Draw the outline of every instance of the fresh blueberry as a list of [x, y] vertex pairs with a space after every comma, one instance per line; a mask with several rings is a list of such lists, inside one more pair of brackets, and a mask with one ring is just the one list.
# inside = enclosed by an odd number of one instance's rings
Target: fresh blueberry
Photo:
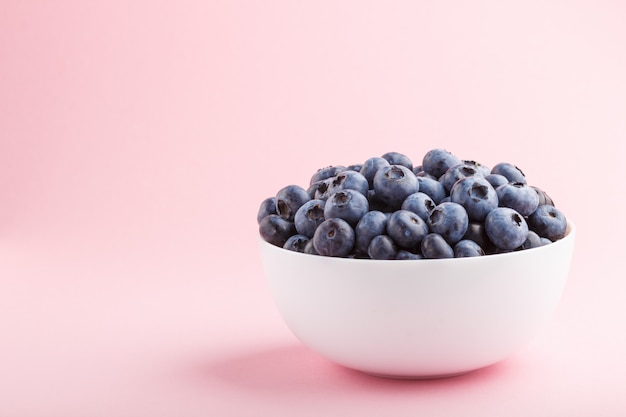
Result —
[[312, 197], [312, 199], [322, 200], [325, 201], [333, 194], [331, 190], [331, 185], [333, 181], [334, 176], [333, 178], [328, 178], [315, 183], [310, 186], [309, 191], [308, 191], [311, 196], [311, 187], [314, 187], [315, 192]]
[[485, 179], [492, 185], [494, 189], [496, 189], [501, 185], [508, 183], [509, 181], [505, 176], [498, 174], [490, 174], [485, 176]]
[[279, 190], [276, 196], [276, 213], [284, 219], [292, 222], [297, 211], [305, 202], [311, 199], [308, 192], [298, 185], [290, 185]]
[[462, 162], [467, 165], [472, 167], [478, 171], [482, 176], [485, 176], [490, 174], [491, 170], [490, 168], [478, 162], [471, 160], [463, 160]]
[[262, 201], [257, 214], [257, 223], [260, 224], [261, 220], [265, 217], [271, 214], [276, 214], [276, 206], [275, 197], [269, 197]]
[[441, 178], [441, 182], [448, 193], [449, 193], [455, 183], [460, 179], [475, 176], [482, 176], [482, 174], [474, 168], [463, 163], [454, 166], [448, 169], [445, 174]]
[[441, 199], [439, 203], [440, 204], [446, 202], [451, 202], [451, 198], [448, 194], [447, 196]]
[[423, 193], [427, 194], [438, 205], [444, 197], [445, 198], [447, 195], [446, 191], [442, 183], [430, 176], [416, 176], [418, 183], [418, 190]]
[[418, 249], [422, 240], [429, 232], [428, 226], [424, 220], [414, 212], [406, 210], [397, 210], [391, 214], [387, 223], [386, 231], [389, 236], [403, 249], [414, 251]]
[[358, 172], [362, 169], [362, 164], [350, 164], [352, 165], [348, 165], [345, 170], [348, 170]]
[[436, 233], [430, 233], [422, 240], [421, 245], [421, 251], [423, 258], [431, 259], [454, 258], [454, 250], [446, 241], [442, 236]]
[[276, 214], [271, 214], [264, 217], [259, 224], [259, 233], [264, 240], [276, 246], [283, 247], [288, 238], [296, 233], [295, 227], [294, 223], [288, 221]]
[[554, 202], [552, 199], [546, 192], [539, 188], [535, 186], [530, 186], [537, 192], [539, 199], [539, 204], [537, 205], [550, 205], [555, 206]]
[[361, 173], [349, 170], [345, 170], [328, 180], [329, 182], [329, 186], [327, 192], [329, 196], [341, 190], [350, 189], [355, 190], [367, 197], [369, 185], [367, 180]]
[[534, 188], [522, 183], [507, 183], [497, 187], [496, 192], [498, 197], [499, 205], [503, 207], [508, 207], [514, 209], [523, 216], [528, 216], [537, 209], [539, 201], [539, 197]]
[[395, 152], [388, 152], [381, 156], [381, 157], [389, 162], [390, 165], [401, 165], [407, 167], [408, 169], [413, 170], [413, 164], [411, 159], [406, 155], [401, 153]]
[[445, 202], [438, 205], [432, 212], [428, 218], [427, 222], [431, 232], [441, 235], [451, 245], [462, 239], [466, 232], [469, 224], [469, 217], [464, 207], [458, 203], [450, 202]]
[[373, 189], [373, 184], [374, 178], [378, 170], [383, 167], [390, 165], [388, 161], [381, 157], [373, 157], [366, 160], [362, 165], [360, 172], [368, 181], [369, 187], [371, 189]]
[[396, 244], [392, 238], [387, 235], [378, 235], [372, 239], [368, 248], [368, 254], [371, 259], [386, 260], [391, 260], [396, 258], [398, 252], [398, 248]]
[[370, 211], [380, 211], [384, 213], [389, 213], [395, 210], [394, 209], [377, 197], [375, 190], [371, 189], [368, 192], [368, 199]]
[[432, 149], [425, 154], [422, 162], [423, 170], [436, 178], [440, 177], [451, 167], [459, 164], [463, 162], [457, 157], [451, 153], [443, 149]]
[[423, 259], [423, 256], [420, 254], [411, 252], [406, 250], [400, 249], [397, 254], [395, 259], [398, 260], [416, 260]]
[[377, 196], [380, 200], [394, 209], [398, 209], [407, 196], [418, 191], [418, 182], [416, 177], [411, 170], [401, 165], [389, 165], [378, 170], [374, 178], [373, 186]]
[[369, 204], [367, 198], [357, 191], [349, 189], [346, 189], [333, 194], [327, 201], [324, 208], [324, 216], [326, 219], [335, 218], [340, 218], [348, 222], [351, 226], [355, 226], [358, 222], [369, 210]]
[[454, 249], [454, 255], [456, 258], [465, 257], [470, 257], [481, 256], [485, 255], [485, 252], [481, 246], [474, 241], [465, 239], [460, 241], [455, 244]]
[[567, 220], [563, 213], [555, 207], [551, 205], [546, 204], [538, 207], [528, 218], [528, 223], [531, 230], [535, 232], [540, 236], [548, 239], [553, 242], [564, 237], [567, 229]]
[[304, 253], [306, 246], [310, 239], [306, 236], [296, 234], [289, 237], [283, 246], [283, 248], [292, 251]]
[[471, 221], [483, 221], [487, 214], [492, 210], [498, 206], [498, 198], [496, 191], [486, 179], [480, 176], [470, 176], [458, 180], [453, 186], [450, 192], [450, 198], [452, 202], [460, 204], [466, 209], [468, 216]]
[[415, 175], [417, 175], [421, 173], [423, 173], [423, 175], [427, 175], [423, 170], [423, 169], [422, 165], [416, 165], [418, 166], [414, 166], [412, 170], [413, 171]]
[[313, 239], [309, 239], [305, 246], [303, 253], [307, 254], [318, 255], [319, 255], [317, 251], [316, 251], [313, 243]]
[[310, 238], [312, 237], [317, 227], [325, 220], [324, 213], [325, 202], [322, 200], [309, 200], [299, 208], [294, 217], [295, 228], [298, 234], [306, 236]]
[[551, 243], [553, 242], [549, 239], [544, 237], [541, 237], [540, 239], [543, 245], [546, 245]]
[[475, 242], [482, 248], [487, 252], [491, 252], [494, 248], [492, 243], [486, 233], [484, 223], [480, 222], [474, 222], [470, 221], [468, 228], [464, 236], [463, 235], [463, 240], [471, 240]]
[[387, 217], [383, 212], [374, 210], [367, 213], [361, 218], [355, 228], [356, 241], [355, 242], [355, 248], [362, 253], [367, 253], [369, 245], [374, 237], [380, 235], [385, 234], [386, 231]]
[[345, 257], [353, 250], [355, 239], [355, 234], [353, 229], [346, 221], [339, 218], [329, 218], [320, 224], [316, 230], [313, 239], [313, 244], [316, 252], [322, 256]]
[[344, 166], [330, 166], [319, 169], [315, 174], [313, 174], [310, 180], [309, 185], [335, 176], [342, 171], [346, 169]]
[[507, 178], [508, 182], [521, 183], [526, 183], [527, 181], [525, 175], [521, 170], [521, 169], [511, 163], [501, 162], [492, 167], [491, 174], [498, 174], [502, 175]]
[[528, 249], [537, 247], [544, 246], [544, 242], [540, 239], [543, 239], [533, 231], [531, 229], [528, 233], [527, 239], [524, 241], [522, 245], [521, 244], [522, 249]]
[[513, 209], [506, 207], [498, 207], [490, 212], [485, 219], [485, 230], [489, 238], [497, 248], [504, 250], [513, 250], [521, 246], [527, 238], [529, 229], [526, 221], [522, 215]]
[[404, 200], [401, 206], [401, 210], [408, 210], [415, 213], [425, 221], [426, 221], [432, 211], [436, 207], [436, 203], [426, 194], [422, 192], [418, 192], [410, 195]]

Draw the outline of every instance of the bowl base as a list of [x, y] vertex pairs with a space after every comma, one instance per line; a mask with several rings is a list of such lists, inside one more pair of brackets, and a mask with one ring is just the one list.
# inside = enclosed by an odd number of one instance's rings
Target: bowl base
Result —
[[472, 372], [475, 370], [469, 370], [460, 372], [444, 374], [424, 375], [397, 375], [389, 374], [375, 373], [363, 371], [358, 371], [368, 375], [381, 378], [403, 380], [426, 380], [441, 379], [450, 378], [467, 374]]

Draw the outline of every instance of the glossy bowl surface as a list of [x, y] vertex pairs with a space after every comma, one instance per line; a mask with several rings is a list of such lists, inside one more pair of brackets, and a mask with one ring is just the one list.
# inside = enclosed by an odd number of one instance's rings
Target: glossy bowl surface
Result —
[[338, 364], [374, 375], [396, 378], [435, 378], [461, 374], [499, 362], [523, 347], [541, 328], [556, 308], [566, 283], [574, 248], [575, 228], [570, 221], [567, 234], [563, 239], [543, 247], [508, 253], [478, 257], [434, 260], [393, 260], [385, 261], [326, 257], [293, 252], [272, 245], [259, 238], [261, 260], [276, 306], [287, 325], [302, 343], [317, 353]]

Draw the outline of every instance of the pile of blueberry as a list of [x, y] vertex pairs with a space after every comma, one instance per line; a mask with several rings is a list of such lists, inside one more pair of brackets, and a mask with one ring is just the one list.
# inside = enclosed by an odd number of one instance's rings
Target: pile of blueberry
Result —
[[261, 237], [269, 243], [289, 250], [316, 255], [370, 259], [410, 259], [467, 257], [509, 252], [542, 246], [560, 239], [566, 234], [567, 220], [544, 191], [528, 184], [524, 173], [512, 163], [499, 163], [491, 168], [474, 161], [462, 160], [444, 149], [433, 149], [425, 154], [421, 165], [415, 166], [406, 154], [390, 152], [378, 157], [373, 157], [358, 165], [325, 167], [314, 173], [307, 189], [297, 185], [289, 185], [279, 190], [275, 196], [265, 199], [260, 206], [257, 218]]

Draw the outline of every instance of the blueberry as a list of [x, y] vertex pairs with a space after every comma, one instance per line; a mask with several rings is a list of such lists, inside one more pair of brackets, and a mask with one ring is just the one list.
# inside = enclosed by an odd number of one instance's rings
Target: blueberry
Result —
[[362, 169], [362, 164], [350, 164], [352, 165], [348, 165], [345, 170], [348, 170], [358, 172]]
[[506, 207], [498, 207], [490, 212], [485, 219], [485, 230], [489, 238], [497, 248], [504, 250], [513, 250], [521, 246], [527, 238], [529, 229], [526, 221], [522, 215], [513, 209]]
[[535, 186], [530, 186], [537, 192], [539, 199], [539, 204], [537, 205], [550, 205], [555, 206], [554, 202], [552, 199], [546, 192], [539, 188]]
[[314, 195], [310, 198], [325, 201], [332, 195], [331, 186], [333, 179], [334, 178], [328, 178], [317, 182], [311, 185], [308, 192], [311, 196], [311, 187], [314, 187]]
[[363, 175], [358, 172], [347, 170], [341, 172], [331, 179], [329, 179], [329, 186], [327, 192], [330, 195], [342, 190], [349, 189], [355, 190], [367, 197], [369, 186], [367, 179]]
[[411, 170], [413, 170], [413, 164], [410, 158], [404, 154], [396, 152], [388, 152], [381, 156], [381, 157], [389, 162], [390, 165], [401, 165], [406, 167]]
[[490, 168], [478, 162], [471, 160], [463, 160], [462, 162], [467, 165], [472, 167], [478, 171], [482, 176], [485, 176], [490, 174], [491, 170]]
[[449, 193], [455, 183], [459, 180], [463, 178], [479, 175], [482, 176], [476, 169], [472, 167], [465, 164], [458, 164], [448, 169], [445, 174], [441, 178], [441, 182], [448, 193]]
[[525, 175], [521, 170], [521, 169], [510, 163], [502, 162], [495, 165], [491, 170], [491, 174], [498, 174], [502, 175], [507, 178], [508, 182], [525, 183], [527, 182]]
[[335, 176], [342, 171], [346, 169], [344, 166], [330, 166], [319, 169], [315, 174], [313, 174], [310, 180], [309, 185]]
[[422, 240], [429, 232], [428, 226], [424, 220], [414, 212], [406, 210], [397, 210], [391, 214], [387, 223], [387, 234], [403, 249], [414, 251], [418, 249]]
[[352, 252], [355, 240], [355, 234], [353, 229], [346, 221], [339, 218], [329, 218], [320, 224], [316, 230], [313, 239], [314, 248], [317, 253], [324, 256], [345, 257]]
[[430, 176], [416, 176], [418, 183], [418, 190], [426, 194], [438, 205], [444, 197], [445, 198], [447, 195], [446, 191], [442, 183]]
[[317, 251], [316, 251], [313, 243], [313, 239], [309, 239], [304, 248], [303, 254], [304, 253], [306, 254], [319, 255]]
[[436, 207], [436, 203], [426, 194], [422, 192], [418, 192], [410, 195], [404, 200], [401, 206], [401, 210], [408, 210], [415, 213], [425, 221], [426, 221], [428, 217], [432, 211]]
[[386, 159], [379, 157], [374, 157], [366, 160], [362, 165], [360, 172], [368, 181], [369, 187], [371, 190], [373, 187], [373, 182], [377, 171], [381, 168], [390, 165]]
[[376, 195], [380, 200], [394, 209], [398, 209], [407, 196], [418, 191], [418, 184], [417, 179], [411, 170], [401, 165], [389, 165], [378, 170], [374, 178], [373, 184]]
[[298, 234], [311, 238], [319, 224], [325, 220], [324, 213], [325, 202], [322, 200], [310, 200], [305, 203], [299, 208], [294, 217], [295, 228]]
[[454, 258], [454, 250], [446, 241], [442, 236], [436, 233], [430, 233], [422, 240], [421, 245], [421, 251], [423, 258], [431, 259]]
[[451, 201], [460, 204], [466, 209], [469, 219], [473, 221], [483, 221], [487, 214], [492, 210], [498, 206], [498, 197], [496, 191], [486, 179], [480, 176], [470, 176], [458, 180], [451, 189], [450, 196]]
[[374, 237], [386, 233], [387, 216], [382, 211], [369, 211], [359, 221], [355, 228], [356, 241], [355, 242], [355, 248], [362, 253], [367, 253], [369, 245]]
[[423, 259], [423, 256], [417, 253], [414, 253], [406, 250], [400, 249], [401, 250], [398, 250], [395, 260], [416, 260]]
[[468, 228], [463, 238], [465, 240], [471, 240], [475, 242], [485, 250], [485, 252], [491, 252], [493, 249], [493, 244], [489, 239], [486, 233], [484, 223], [480, 222], [476, 222], [470, 221]]
[[257, 214], [257, 223], [260, 223], [262, 219], [268, 215], [272, 214], [276, 214], [276, 206], [275, 197], [269, 197], [262, 201]]
[[368, 199], [370, 211], [380, 211], [384, 213], [391, 212], [395, 210], [380, 199], [376, 194], [375, 190], [371, 189], [368, 192]]
[[567, 220], [562, 212], [552, 205], [545, 204], [538, 207], [528, 218], [528, 223], [531, 230], [535, 232], [541, 237], [546, 238], [553, 242], [564, 237], [567, 229]]
[[290, 185], [279, 190], [276, 196], [276, 211], [279, 216], [289, 221], [293, 221], [295, 214], [302, 204], [311, 199], [308, 192], [300, 186], [294, 185]]
[[340, 218], [346, 221], [352, 226], [354, 227], [359, 221], [369, 210], [369, 204], [367, 198], [360, 193], [354, 190], [346, 189], [333, 194], [327, 201], [324, 208], [324, 216], [326, 219], [335, 218]]
[[296, 234], [289, 237], [283, 246], [283, 248], [292, 251], [304, 253], [306, 246], [310, 239], [306, 236]]
[[509, 181], [505, 176], [498, 174], [490, 174], [485, 176], [485, 178], [493, 187], [495, 189], [501, 185], [504, 184], [508, 183]]
[[466, 232], [469, 224], [469, 217], [464, 207], [458, 203], [450, 202], [445, 202], [438, 205], [432, 212], [428, 218], [427, 222], [431, 232], [441, 235], [449, 244], [454, 244], [463, 238]]
[[282, 247], [288, 239], [291, 236], [296, 233], [295, 227], [294, 223], [288, 221], [276, 214], [270, 214], [262, 219], [259, 225], [259, 233], [264, 240], [276, 246]]
[[[530, 230], [528, 233], [527, 239], [524, 241], [522, 245], [521, 244], [522, 249], [528, 249], [543, 246], [545, 244], [541, 237], [534, 232], [535, 231]], [[548, 242], [550, 242], [549, 239]]]
[[427, 173], [437, 178], [441, 176], [452, 166], [462, 163], [460, 159], [451, 153], [443, 149], [432, 149], [425, 154], [422, 162], [423, 170]]
[[534, 188], [522, 183], [507, 183], [497, 187], [496, 192], [498, 197], [499, 205], [503, 207], [508, 207], [514, 209], [523, 216], [528, 216], [537, 209], [539, 201], [539, 197]]
[[481, 246], [475, 242], [471, 240], [464, 239], [456, 243], [454, 247], [454, 255], [456, 258], [467, 257], [472, 257], [481, 256], [485, 255], [485, 252]]
[[396, 258], [398, 252], [398, 248], [396, 244], [392, 238], [386, 235], [379, 235], [373, 238], [368, 248], [368, 254], [371, 259], [386, 260], [391, 260]]

